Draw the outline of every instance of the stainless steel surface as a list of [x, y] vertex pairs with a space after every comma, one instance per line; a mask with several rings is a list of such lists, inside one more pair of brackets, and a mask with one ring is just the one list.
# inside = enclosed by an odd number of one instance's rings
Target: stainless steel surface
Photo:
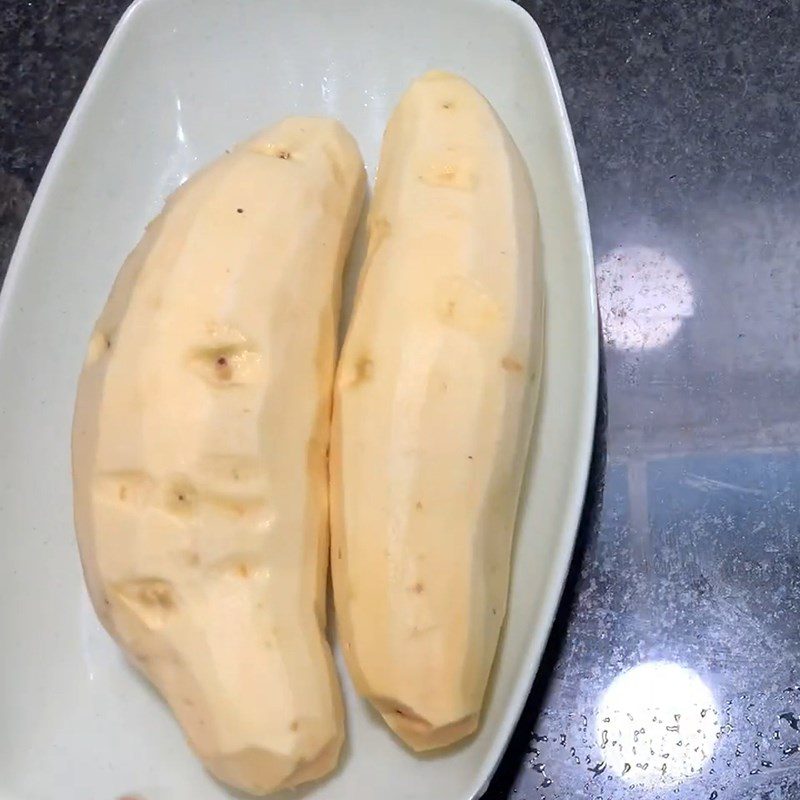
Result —
[[[559, 74], [581, 157], [592, 225], [605, 330], [605, 385], [608, 401], [607, 429], [601, 426], [580, 544], [555, 630], [523, 720], [487, 796], [551, 800], [697, 798], [704, 800], [800, 798], [800, 560], [797, 545], [800, 534], [800, 322], [800, 136], [797, 125], [800, 108], [800, 1], [623, 2], [525, 2], [545, 33]], [[0, 259], [7, 257], [41, 170], [102, 42], [125, 3], [118, 0], [25, 3], [9, 1], [0, 10]]]

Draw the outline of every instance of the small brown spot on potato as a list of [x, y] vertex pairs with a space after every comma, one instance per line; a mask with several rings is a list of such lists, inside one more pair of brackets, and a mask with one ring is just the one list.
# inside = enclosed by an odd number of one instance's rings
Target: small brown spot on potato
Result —
[[499, 322], [502, 317], [500, 306], [484, 285], [478, 281], [459, 274], [444, 275], [438, 282], [436, 294], [435, 310], [441, 322], [448, 326], [475, 334], [481, 334], [487, 332]]
[[446, 110], [453, 108], [453, 104], [454, 105], [452, 101], [447, 101], [442, 103], [442, 108]]
[[176, 478], [166, 487], [165, 508], [173, 514], [180, 516], [186, 516], [192, 513], [195, 507], [197, 500], [197, 490], [189, 482], [182, 478]]
[[175, 605], [171, 587], [164, 582], [153, 582], [153, 584], [144, 586], [139, 590], [138, 596], [140, 601], [146, 605], [154, 605], [167, 610], [173, 609]]
[[368, 255], [371, 256], [382, 246], [391, 234], [392, 228], [391, 223], [384, 217], [375, 217], [374, 219], [370, 219], [369, 226]]
[[462, 157], [449, 153], [442, 158], [437, 159], [427, 166], [419, 176], [422, 182], [433, 187], [441, 187], [462, 190], [471, 190], [475, 188], [477, 181], [470, 163]]
[[85, 365], [90, 365], [98, 361], [100, 357], [109, 351], [112, 345], [110, 335], [102, 331], [97, 330], [93, 332], [89, 342], [87, 354], [85, 361]]
[[422, 582], [418, 581], [413, 585], [412, 589], [413, 593], [417, 594], [421, 594], [424, 590], [424, 586]]
[[343, 548], [339, 547], [337, 549], [337, 559], [341, 560], [342, 558], [342, 549]]
[[177, 602], [172, 584], [167, 581], [155, 578], [128, 581], [119, 585], [116, 590], [117, 595], [127, 608], [147, 627], [153, 629], [162, 627], [177, 607]]
[[215, 388], [219, 388], [250, 384], [260, 379], [263, 375], [262, 357], [258, 350], [248, 347], [246, 341], [242, 343], [206, 346], [202, 345], [192, 349], [188, 354], [187, 365], [210, 385]]
[[504, 370], [511, 372], [521, 372], [523, 369], [523, 365], [516, 359], [509, 356], [505, 356], [501, 361], [501, 365]]
[[350, 382], [352, 386], [356, 386], [371, 379], [374, 374], [374, 362], [367, 355], [361, 355], [355, 362], [352, 380]]
[[[228, 581], [236, 581], [261, 578], [270, 574], [261, 558], [256, 554], [246, 555], [235, 557], [224, 557], [212, 562], [207, 562], [207, 574], [216, 578]], [[263, 603], [255, 607], [259, 608], [263, 607]]]
[[423, 509], [423, 505], [421, 501], [417, 501], [416, 504], [416, 508], [417, 510], [421, 510]]
[[226, 381], [230, 380], [232, 376], [232, 370], [227, 358], [221, 355], [217, 358], [215, 363], [216, 367], [216, 373], [219, 380]]
[[151, 477], [145, 473], [133, 470], [123, 471], [99, 474], [95, 480], [94, 490], [98, 496], [108, 502], [138, 505], [144, 505], [148, 499], [153, 487], [153, 482]]
[[298, 154], [293, 150], [293, 143], [285, 140], [281, 142], [267, 141], [261, 141], [250, 142], [247, 151], [260, 155], [276, 158], [280, 160], [290, 160]]
[[299, 728], [299, 723], [297, 720], [293, 720], [290, 725], [290, 729], [292, 732], [296, 732]]

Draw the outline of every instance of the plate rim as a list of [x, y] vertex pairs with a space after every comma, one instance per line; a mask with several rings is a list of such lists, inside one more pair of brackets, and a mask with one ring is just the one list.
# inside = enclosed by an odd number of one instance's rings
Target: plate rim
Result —
[[572, 489], [569, 493], [570, 506], [565, 516], [565, 526], [571, 535], [560, 536], [551, 570], [551, 583], [541, 602], [543, 615], [550, 622], [534, 631], [525, 652], [528, 677], [517, 682], [512, 691], [493, 743], [484, 759], [479, 772], [484, 774], [478, 779], [469, 800], [478, 800], [486, 791], [503, 757], [522, 714], [539, 670], [547, 641], [550, 636], [563, 595], [574, 552], [587, 490], [593, 451], [599, 387], [600, 323], [590, 225], [582, 175], [573, 133], [557, 74], [545, 39], [537, 22], [527, 10], [513, 0], [475, 0], [516, 16], [520, 27], [526, 30], [532, 47], [543, 60], [547, 80], [558, 110], [559, 138], [565, 146], [571, 175], [568, 188], [580, 236], [580, 268], [587, 329], [580, 335], [588, 349], [584, 372], [587, 391], [583, 394], [577, 428], [579, 432], [578, 458], [573, 459]]

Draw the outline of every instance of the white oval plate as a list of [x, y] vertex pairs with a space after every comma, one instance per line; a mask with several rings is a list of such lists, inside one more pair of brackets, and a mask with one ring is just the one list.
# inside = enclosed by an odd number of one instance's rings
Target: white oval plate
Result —
[[596, 400], [598, 340], [590, 238], [580, 176], [567, 117], [544, 41], [529, 15], [507, 0], [142, 0], [126, 14], [106, 47], [61, 138], [25, 224], [0, 301], [0, 373], [4, 378], [0, 415], [0, 643], [0, 796], [8, 800], [114, 800], [128, 794], [150, 800], [210, 800], [231, 795], [208, 777], [188, 749], [166, 707], [127, 664], [95, 620], [84, 591], [72, 527], [69, 442], [74, 393], [87, 339], [120, 264], [170, 191], [205, 162], [260, 127], [292, 113], [332, 115], [342, 120], [358, 139], [372, 177], [385, 121], [409, 81], [431, 67], [462, 73], [490, 99], [506, 123], [530, 166], [540, 205], [547, 288], [546, 362], [535, 438], [515, 547], [508, 619], [480, 732], [463, 747], [437, 757], [418, 758], [406, 751], [353, 693], [347, 678], [348, 742], [340, 768], [331, 778], [297, 794], [329, 800], [465, 800], [479, 795], [497, 764], [528, 694], [557, 606], [573, 548], [589, 464]]

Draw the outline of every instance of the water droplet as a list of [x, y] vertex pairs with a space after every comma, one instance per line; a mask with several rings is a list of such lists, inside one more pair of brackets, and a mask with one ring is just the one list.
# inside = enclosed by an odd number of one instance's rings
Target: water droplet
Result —
[[538, 735], [537, 733], [533, 733], [532, 735], [533, 741], [540, 742], [548, 742], [548, 737], [545, 735]]
[[779, 714], [779, 719], [787, 722], [793, 730], [800, 731], [800, 719], [792, 712], [786, 712]]
[[717, 790], [712, 790], [712, 791], [709, 797], [709, 800], [717, 800], [718, 794]]
[[770, 761], [765, 759], [761, 761], [761, 765], [766, 768], [771, 768], [774, 764]]
[[566, 734], [562, 733], [559, 737], [559, 741], [562, 747], [566, 745], [566, 741], [567, 739]]
[[537, 772], [542, 773], [544, 772], [545, 768], [545, 767], [544, 763], [535, 763], [533, 764], [532, 765], [532, 769]]
[[623, 767], [622, 774], [623, 775], [627, 774], [631, 769], [631, 765], [629, 763], [625, 762]]
[[597, 764], [589, 768], [589, 771], [593, 773], [596, 776], [598, 776], [605, 772], [607, 765], [605, 761], [602, 761]]
[[553, 780], [548, 777], [545, 777], [540, 786], [541, 788], [545, 788], [549, 787], [553, 784]]

